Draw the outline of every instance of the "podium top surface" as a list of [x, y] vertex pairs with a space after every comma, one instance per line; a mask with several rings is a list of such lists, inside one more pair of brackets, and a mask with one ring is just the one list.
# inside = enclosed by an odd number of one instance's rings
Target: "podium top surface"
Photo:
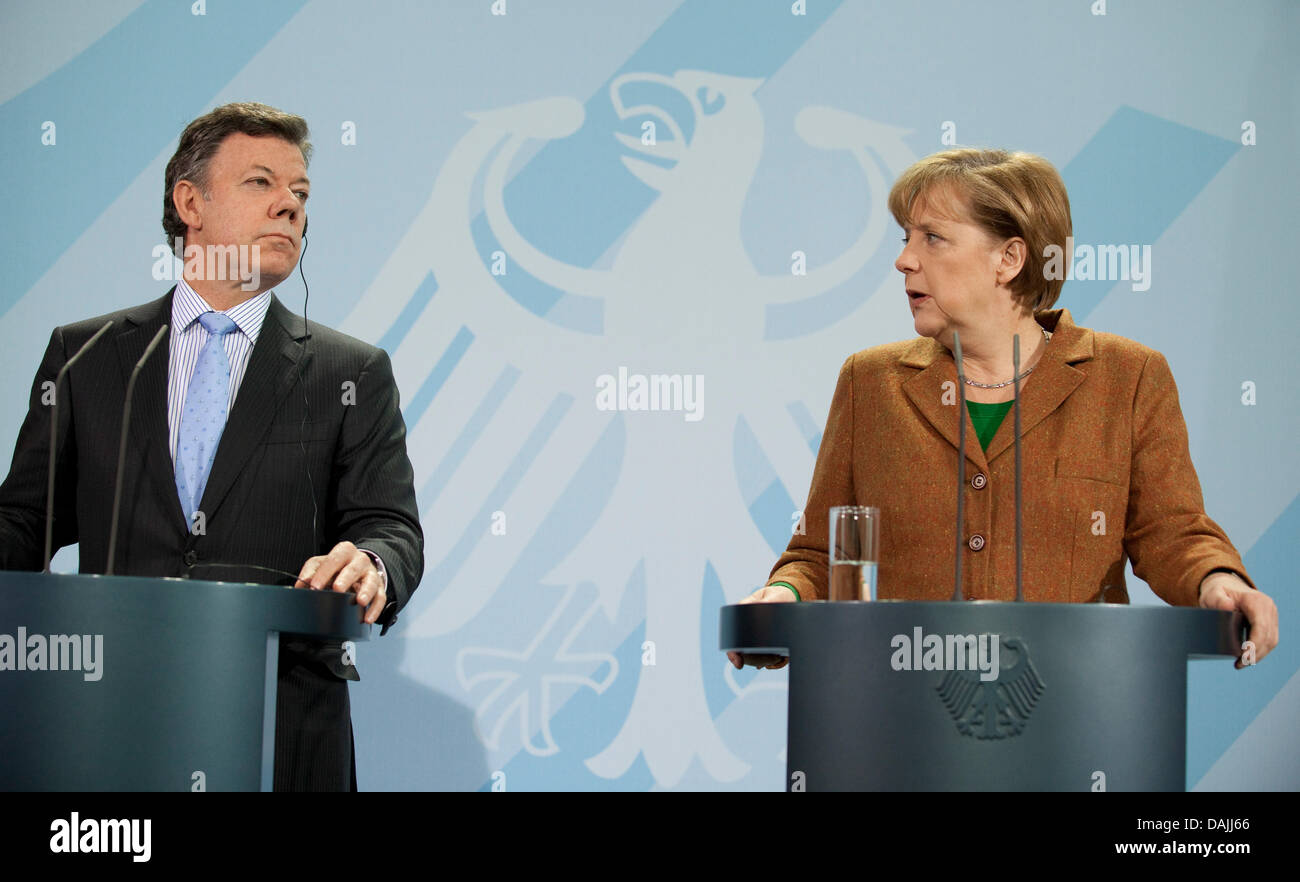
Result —
[[213, 582], [192, 579], [25, 572], [0, 572], [0, 630], [45, 621], [96, 623], [114, 620], [132, 620], [149, 624], [205, 623], [211, 626], [234, 627], [337, 639], [365, 640], [369, 637], [371, 626], [361, 622], [362, 611], [352, 594], [251, 583]]
[[1088, 639], [1100, 648], [1115, 642], [1141, 641], [1152, 646], [1152, 652], [1201, 657], [1235, 656], [1244, 620], [1240, 613], [1182, 607], [987, 601], [940, 602], [886, 601], [763, 603], [722, 606], [719, 627], [721, 649], [789, 655], [843, 637], [857, 637], [866, 643], [900, 634], [971, 634], [987, 633], [1035, 635], [1049, 644], [1055, 636]]

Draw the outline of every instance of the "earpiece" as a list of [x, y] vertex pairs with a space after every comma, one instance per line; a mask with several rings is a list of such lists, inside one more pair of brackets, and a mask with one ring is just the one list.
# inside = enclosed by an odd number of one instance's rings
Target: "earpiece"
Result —
[[308, 461], [304, 435], [305, 426], [310, 418], [310, 405], [302, 373], [302, 363], [305, 359], [306, 352], [309, 341], [307, 323], [307, 309], [309, 298], [309, 288], [306, 281], [303, 266], [307, 244], [306, 238], [308, 219], [304, 213], [304, 227], [302, 237], [302, 250], [299, 257], [298, 266], [304, 289], [303, 323], [304, 327], [303, 354], [297, 363], [298, 384], [303, 393], [304, 409], [303, 420], [300, 426], [300, 445], [311, 497], [313, 513], [313, 540], [315, 539], [318, 522], [318, 513], [313, 482]]

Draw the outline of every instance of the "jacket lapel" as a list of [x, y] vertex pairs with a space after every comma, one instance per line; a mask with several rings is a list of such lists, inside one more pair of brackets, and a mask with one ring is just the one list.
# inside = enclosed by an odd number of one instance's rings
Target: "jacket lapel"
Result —
[[[1022, 438], [1059, 407], [1084, 380], [1085, 374], [1071, 364], [1093, 358], [1094, 336], [1092, 331], [1074, 324], [1068, 310], [1044, 311], [1036, 316], [1040, 324], [1053, 333], [1053, 338], [1022, 394], [1021, 407], [1021, 432]], [[944, 402], [944, 381], [956, 382], [955, 365], [946, 347], [932, 338], [920, 338], [900, 357], [900, 364], [922, 369], [902, 384], [905, 393], [921, 413], [956, 449], [958, 445], [956, 416], [957, 408]], [[982, 469], [1014, 443], [1014, 415], [1009, 411], [985, 453], [980, 447], [968, 414], [961, 414], [967, 420], [966, 457]]]
[[265, 321], [250, 355], [247, 368], [218, 446], [214, 462], [199, 507], [210, 521], [253, 452], [268, 430], [281, 401], [297, 377], [297, 365], [302, 348], [298, 341], [305, 337], [301, 320], [291, 322], [291, 315], [272, 293]]
[[[150, 477], [163, 501], [164, 508], [178, 529], [184, 529], [185, 520], [178, 496], [169, 446], [167, 415], [168, 404], [169, 334], [165, 336], [142, 368], [135, 385], [127, 447], [138, 446], [144, 451], [143, 471]], [[160, 299], [133, 309], [126, 316], [127, 327], [116, 339], [124, 393], [135, 365], [158, 330], [170, 320], [174, 288]]]
[[966, 421], [965, 457], [981, 469], [988, 468], [985, 456], [968, 415], [959, 411], [959, 395], [955, 365], [946, 347], [934, 339], [923, 337], [916, 340], [905, 352], [900, 360], [903, 365], [922, 369], [903, 383], [903, 390], [922, 416], [957, 450], [959, 446], [958, 414]]

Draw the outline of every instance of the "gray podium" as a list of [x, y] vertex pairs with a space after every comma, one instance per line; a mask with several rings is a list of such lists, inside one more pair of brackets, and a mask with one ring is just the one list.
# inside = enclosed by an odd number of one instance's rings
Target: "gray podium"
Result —
[[122, 790], [189, 791], [200, 773], [206, 790], [271, 790], [278, 652], [280, 633], [340, 640], [365, 640], [370, 633], [350, 595], [273, 586], [174, 579], [10, 572], [0, 576], [0, 790], [117, 791]]
[[1186, 690], [1188, 658], [1231, 657], [1243, 621], [1239, 614], [1198, 609], [1097, 604], [879, 601], [746, 604], [722, 607], [720, 621], [721, 649], [789, 656], [787, 790], [1060, 790], [1173, 791], [1185, 789]]

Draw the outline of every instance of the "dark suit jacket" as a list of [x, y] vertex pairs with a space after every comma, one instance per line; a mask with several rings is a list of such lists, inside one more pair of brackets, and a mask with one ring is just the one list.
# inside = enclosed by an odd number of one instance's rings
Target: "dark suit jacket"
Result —
[[[176, 490], [167, 425], [168, 337], [164, 338], [137, 380], [127, 450], [115, 569], [118, 574], [291, 584], [292, 580], [246, 564], [297, 573], [305, 561], [346, 539], [378, 555], [387, 569], [389, 602], [380, 621], [386, 631], [418, 585], [423, 569], [423, 543], [398, 393], [386, 352], [291, 313], [273, 296], [218, 448], [199, 508], [206, 518], [205, 531], [196, 536], [187, 528]], [[61, 396], [54, 530], [55, 548], [79, 542], [81, 573], [105, 572], [122, 410], [129, 373], [158, 329], [171, 318], [171, 291], [154, 302], [55, 329], [36, 377], [8, 477], [0, 487], [0, 568], [36, 570], [42, 567], [50, 408], [43, 403], [44, 385], [107, 319], [115, 325], [69, 372]], [[285, 638], [281, 647], [275, 781], [276, 789], [346, 789], [351, 782], [352, 745], [346, 679], [358, 679], [354, 668], [344, 664], [340, 645]]]
[[[1037, 321], [1055, 334], [1022, 392], [1024, 583], [1026, 600], [1061, 602], [1127, 602], [1126, 558], [1154, 592], [1172, 605], [1197, 606], [1200, 580], [1216, 569], [1233, 571], [1250, 583], [1239, 554], [1221, 528], [1206, 515], [1172, 372], [1159, 352], [1125, 338], [1075, 325], [1067, 309], [1038, 312]], [[882, 509], [877, 592], [884, 599], [947, 600], [953, 593], [958, 417], [966, 421], [966, 459], [963, 594], [968, 599], [1010, 600], [1015, 598], [1014, 423], [1009, 412], [984, 452], [968, 415], [957, 408], [955, 363], [942, 343], [923, 337], [857, 352], [844, 363], [830, 409], [805, 510], [806, 533], [794, 535], [767, 581], [792, 583], [805, 600], [827, 596], [828, 508], [841, 505], [872, 505]]]

